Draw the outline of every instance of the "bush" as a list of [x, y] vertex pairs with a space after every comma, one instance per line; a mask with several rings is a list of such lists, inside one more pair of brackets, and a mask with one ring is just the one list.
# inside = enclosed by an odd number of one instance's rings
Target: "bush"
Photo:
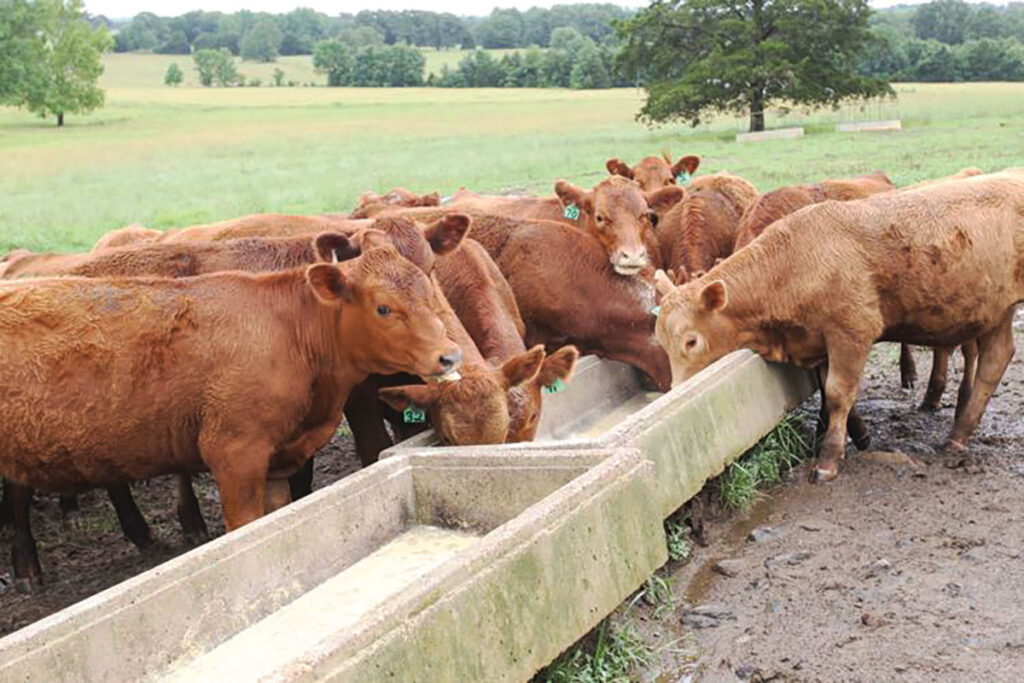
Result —
[[171, 63], [166, 70], [164, 80], [165, 85], [176, 86], [182, 83], [184, 78], [184, 75], [177, 63]]
[[248, 87], [260, 87], [263, 81], [259, 78], [250, 78], [247, 83]]
[[284, 79], [285, 73], [280, 67], [275, 67], [273, 74], [273, 79], [275, 87], [281, 87], [284, 83]]

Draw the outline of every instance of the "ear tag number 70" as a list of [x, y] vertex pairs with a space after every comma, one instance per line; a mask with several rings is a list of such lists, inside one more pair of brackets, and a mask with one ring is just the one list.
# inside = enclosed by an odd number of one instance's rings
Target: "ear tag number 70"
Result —
[[563, 215], [566, 219], [575, 220], [579, 219], [580, 215], [580, 209], [576, 204], [572, 203], [573, 204], [566, 205], [563, 210]]
[[562, 391], [566, 388], [564, 381], [560, 378], [556, 378], [553, 383], [542, 388], [542, 393], [547, 394], [551, 394], [558, 393]]

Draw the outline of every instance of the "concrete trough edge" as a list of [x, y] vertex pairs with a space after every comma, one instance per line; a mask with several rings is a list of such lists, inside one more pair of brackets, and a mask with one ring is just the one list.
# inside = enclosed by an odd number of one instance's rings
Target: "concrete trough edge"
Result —
[[793, 139], [803, 137], [805, 132], [803, 127], [791, 127], [782, 129], [745, 133], [740, 133], [736, 135], [736, 142], [741, 143], [766, 141], [780, 139]]
[[836, 124], [835, 128], [836, 132], [876, 132], [883, 131], [902, 130], [902, 123], [899, 118], [894, 120], [884, 120], [860, 122], [849, 122]]

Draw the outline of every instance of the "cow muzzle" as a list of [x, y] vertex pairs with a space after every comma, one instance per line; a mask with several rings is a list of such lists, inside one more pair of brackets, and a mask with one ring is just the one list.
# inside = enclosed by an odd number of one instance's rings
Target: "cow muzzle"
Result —
[[459, 379], [458, 374], [458, 370], [461, 365], [463, 354], [461, 350], [457, 348], [451, 351], [441, 354], [438, 358], [438, 371], [430, 378], [443, 381], [451, 381]]
[[616, 251], [611, 259], [611, 262], [616, 273], [625, 276], [635, 276], [648, 265], [649, 261], [645, 248], [638, 251], [629, 251], [621, 249]]

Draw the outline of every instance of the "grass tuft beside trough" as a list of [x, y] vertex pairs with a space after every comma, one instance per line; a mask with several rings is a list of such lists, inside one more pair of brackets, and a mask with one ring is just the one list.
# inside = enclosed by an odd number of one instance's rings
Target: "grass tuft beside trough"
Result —
[[767, 435], [757, 444], [729, 466], [718, 479], [719, 495], [723, 506], [731, 510], [745, 510], [756, 500], [760, 490], [782, 483], [783, 475], [809, 458], [814, 452], [814, 439], [807, 435], [805, 415], [793, 413], [788, 415]]

